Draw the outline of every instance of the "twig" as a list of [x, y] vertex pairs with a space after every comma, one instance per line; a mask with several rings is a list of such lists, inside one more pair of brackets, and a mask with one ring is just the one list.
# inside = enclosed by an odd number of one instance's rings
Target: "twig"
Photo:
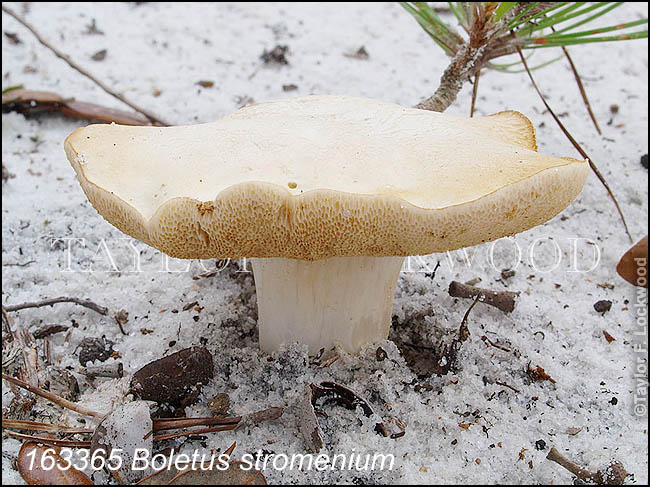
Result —
[[583, 482], [588, 483], [595, 483], [601, 485], [623, 485], [628, 474], [621, 462], [615, 461], [606, 467], [594, 473], [583, 468], [564, 457], [554, 446], [549, 452], [546, 458], [558, 464], [570, 472]]
[[8, 7], [3, 4], [1, 9], [20, 23], [32, 33], [41, 44], [50, 50], [58, 57], [63, 60], [71, 67], [95, 83], [104, 91], [145, 116], [153, 122], [163, 126], [170, 125], [164, 121], [159, 117], [131, 102], [98, 79], [92, 75], [74, 61], [67, 55], [63, 53], [48, 42], [21, 16]]
[[12, 419], [2, 418], [2, 428], [6, 428], [33, 431], [41, 431], [54, 433], [75, 434], [92, 434], [95, 430], [70, 427], [62, 425], [45, 423], [33, 421], [28, 421]]
[[509, 385], [503, 382], [496, 380], [495, 383], [504, 387], [506, 387], [512, 390], [516, 393], [520, 393], [520, 391], [512, 386]]
[[233, 426], [240, 422], [243, 417], [222, 418], [206, 417], [204, 418], [158, 418], [153, 420], [153, 432], [197, 426], [220, 426], [229, 425]]
[[484, 335], [480, 338], [489, 345], [493, 347], [501, 350], [507, 352], [512, 352], [512, 350], [508, 349], [508, 348], [501, 345], [490, 340], [487, 336]]
[[39, 369], [39, 359], [38, 352], [34, 345], [34, 338], [30, 332], [26, 330], [20, 325], [16, 325], [13, 335], [16, 341], [15, 344], [21, 351], [24, 364], [21, 375], [29, 385], [39, 387], [39, 379], [38, 375]]
[[159, 441], [177, 438], [179, 437], [188, 436], [206, 433], [225, 431], [231, 430], [235, 429], [236, 425], [234, 424], [230, 424], [228, 425], [223, 425], [210, 427], [187, 431], [157, 435], [153, 435], [153, 441]]
[[55, 334], [66, 331], [70, 328], [66, 325], [56, 324], [47, 324], [40, 327], [33, 332], [33, 337], [36, 339], [41, 339], [49, 336]]
[[477, 295], [474, 301], [470, 306], [465, 313], [460, 325], [458, 333], [458, 341], [462, 342], [466, 341], [470, 334], [468, 326], [468, 319], [471, 312], [481, 297], [481, 295]]
[[60, 406], [71, 410], [83, 415], [99, 418], [103, 418], [104, 414], [87, 409], [77, 404], [62, 398], [54, 394], [44, 390], [39, 387], [32, 386], [29, 384], [21, 380], [2, 373], [2, 378], [9, 382], [46, 399]]
[[419, 109], [441, 112], [446, 110], [456, 98], [464, 83], [472, 74], [476, 61], [480, 56], [482, 52], [480, 49], [475, 49], [467, 45], [463, 45], [459, 50], [443, 73], [440, 80], [440, 84], [435, 93], [430, 97], [414, 106]]
[[161, 434], [154, 434], [153, 441], [159, 441], [199, 434], [239, 429], [245, 426], [252, 426], [265, 421], [277, 419], [282, 416], [284, 410], [280, 407], [273, 407], [255, 412], [240, 417], [222, 418], [207, 417], [203, 418], [161, 418], [153, 420], [153, 432], [197, 426], [207, 426], [209, 427], [173, 433]]
[[28, 308], [35, 308], [47, 306], [65, 302], [70, 302], [90, 309], [100, 314], [104, 315], [108, 315], [108, 309], [91, 301], [73, 297], [63, 297], [51, 298], [36, 302], [28, 302], [15, 305], [4, 306], [4, 309], [8, 312], [12, 312]]
[[515, 307], [515, 298], [520, 294], [516, 292], [504, 291], [498, 292], [464, 284], [457, 281], [451, 281], [449, 288], [449, 295], [453, 297], [468, 298], [472, 298], [479, 297], [481, 302], [495, 307], [506, 313], [512, 312]]
[[470, 118], [472, 118], [474, 114], [475, 110], [475, 105], [477, 97], [478, 91], [478, 87], [480, 75], [480, 70], [478, 70], [475, 75], [475, 79], [474, 80], [472, 96], [470, 112]]
[[631, 242], [634, 241], [621, 208], [618, 202], [604, 177], [595, 164], [569, 132], [559, 118], [551, 108], [546, 99], [537, 85], [531, 73], [525, 58], [520, 48], [516, 46], [517, 51], [522, 61], [524, 67], [534, 88], [538, 94], [546, 108], [567, 138], [578, 152], [588, 161], [591, 169], [595, 174], [606, 189], [618, 212], [627, 234]]
[[59, 440], [48, 438], [23, 434], [10, 431], [5, 432], [10, 436], [25, 441], [32, 441], [48, 445], [72, 448], [82, 448], [86, 449], [90, 448], [91, 441]]
[[112, 362], [114, 363], [100, 365], [96, 366], [87, 367], [81, 372], [85, 375], [90, 378], [102, 377], [113, 378], [119, 378], [123, 377], [123, 364], [120, 362]]
[[35, 260], [31, 260], [23, 263], [3, 263], [2, 266], [5, 267], [25, 267], [31, 264], [36, 262]]

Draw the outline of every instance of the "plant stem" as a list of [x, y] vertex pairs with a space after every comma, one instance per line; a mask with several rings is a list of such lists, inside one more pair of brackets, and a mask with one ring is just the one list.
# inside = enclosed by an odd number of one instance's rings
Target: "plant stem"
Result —
[[477, 61], [482, 54], [483, 50], [479, 48], [473, 48], [468, 45], [463, 45], [452, 59], [450, 63], [443, 73], [440, 80], [440, 84], [435, 93], [430, 97], [416, 105], [416, 108], [438, 112], [444, 112], [455, 100], [463, 85], [477, 70]]
[[581, 467], [560, 454], [556, 448], [551, 448], [546, 458], [560, 465], [584, 482], [593, 482], [595, 477], [593, 473]]

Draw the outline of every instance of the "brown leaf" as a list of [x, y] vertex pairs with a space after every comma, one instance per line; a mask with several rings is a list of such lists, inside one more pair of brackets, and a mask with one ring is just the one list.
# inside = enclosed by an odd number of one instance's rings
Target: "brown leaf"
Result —
[[107, 50], [106, 49], [102, 49], [91, 56], [91, 60], [92, 59], [95, 61], [100, 61], [104, 60], [107, 54]]
[[529, 376], [534, 382], [543, 381], [549, 381], [555, 384], [556, 380], [546, 373], [542, 367], [538, 365], [535, 369], [529, 367], [527, 372]]
[[10, 44], [18, 44], [22, 43], [22, 42], [18, 36], [17, 33], [13, 33], [5, 31], [4, 34]]
[[61, 105], [60, 111], [66, 115], [72, 117], [90, 120], [97, 120], [110, 123], [125, 125], [142, 126], [151, 125], [150, 121], [142, 115], [134, 112], [130, 112], [102, 106], [90, 103], [74, 101], [68, 101]]
[[16, 112], [28, 115], [32, 115], [44, 112], [60, 112], [71, 117], [89, 120], [96, 120], [124, 125], [133, 125], [142, 126], [152, 124], [144, 115], [133, 112], [127, 112], [90, 103], [80, 102], [70, 99], [65, 99], [56, 93], [21, 89], [14, 89], [2, 95], [2, 112]]
[[648, 288], [648, 281], [647, 277], [648, 267], [648, 236], [645, 236], [625, 253], [617, 265], [617, 271], [620, 276], [628, 282], [636, 286]]
[[201, 80], [196, 83], [196, 84], [201, 86], [202, 87], [206, 88], [210, 88], [214, 86], [214, 81], [208, 80]]
[[58, 454], [60, 449], [29, 441], [23, 444], [19, 451], [17, 462], [18, 471], [26, 482], [31, 485], [93, 485], [92, 480], [85, 474], [73, 466], [66, 468], [69, 463]]
[[605, 338], [608, 343], [613, 343], [611, 342], [616, 341], [616, 339], [605, 330], [603, 330], [603, 333]]

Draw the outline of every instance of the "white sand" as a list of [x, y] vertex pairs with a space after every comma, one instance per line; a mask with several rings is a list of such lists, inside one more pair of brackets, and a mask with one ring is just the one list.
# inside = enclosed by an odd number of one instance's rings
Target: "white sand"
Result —
[[[633, 415], [635, 359], [648, 357], [634, 352], [636, 290], [615, 274], [615, 264], [629, 245], [614, 207], [594, 175], [580, 196], [560, 217], [516, 237], [523, 261], [507, 288], [523, 292], [511, 316], [479, 304], [470, 317], [471, 340], [463, 348], [459, 374], [430, 379], [434, 391], [414, 392], [413, 377], [391, 342], [382, 345], [396, 361], [375, 361], [375, 345], [357, 357], [345, 355], [328, 368], [308, 367], [306, 353], [300, 346], [278, 353], [272, 362], [257, 349], [253, 276], [235, 273], [234, 266], [212, 278], [190, 279], [202, 270], [195, 262], [190, 272], [160, 272], [161, 254], [140, 244], [143, 273], [128, 272], [134, 258], [127, 239], [97, 214], [84, 197], [61, 147], [66, 134], [85, 123], [57, 116], [27, 118], [17, 114], [2, 114], [2, 162], [15, 177], [2, 185], [2, 219], [3, 305], [63, 295], [87, 297], [111, 309], [107, 317], [67, 303], [13, 314], [16, 320], [32, 330], [44, 323], [79, 324], [78, 328], [52, 338], [52, 356], [59, 365], [80, 369], [74, 349], [83, 337], [104, 335], [115, 342], [126, 370], [132, 372], [152, 360], [205, 339], [215, 358], [215, 378], [189, 416], [208, 415], [207, 402], [216, 392], [229, 392], [234, 414], [274, 406], [287, 407], [283, 419], [240, 432], [208, 434], [207, 448], [224, 449], [237, 440], [236, 457], [259, 450], [288, 454], [305, 452], [294, 408], [306, 382], [337, 380], [362, 392], [383, 416], [399, 416], [407, 425], [407, 435], [394, 441], [375, 434], [370, 419], [359, 425], [354, 412], [327, 407], [328, 419], [322, 419], [327, 453], [392, 453], [396, 459], [393, 472], [265, 472], [269, 482], [460, 483], [567, 483], [570, 474], [544, 459], [551, 445], [588, 469], [597, 469], [618, 458], [634, 476], [628, 482], [647, 483], [647, 418]], [[308, 93], [361, 95], [411, 106], [434, 90], [447, 58], [398, 4], [321, 5], [289, 4], [204, 5], [31, 3], [25, 17], [49, 40], [105, 82], [175, 125], [211, 121], [237, 108], [243, 96], [259, 101]], [[619, 200], [636, 239], [647, 234], [648, 172], [638, 162], [648, 145], [648, 43], [644, 40], [571, 48], [604, 135], [598, 136], [587, 116], [569, 67], [563, 61], [534, 73], [554, 109], [599, 166]], [[429, 267], [442, 260], [434, 281], [419, 272], [401, 274], [394, 311], [400, 322], [416, 311], [432, 308], [431, 329], [457, 328], [470, 302], [450, 299], [446, 290], [450, 281], [480, 278], [482, 287], [504, 289], [499, 270], [513, 266], [512, 240], [497, 244], [493, 268], [488, 260], [490, 244], [466, 250], [474, 259], [469, 269], [457, 252], [451, 261], [441, 254], [422, 258]], [[19, 84], [113, 107], [126, 108], [41, 46], [30, 33], [3, 12], [2, 31], [17, 33], [23, 43], [12, 45], [2, 36], [2, 88]], [[477, 110], [479, 115], [513, 108], [529, 116], [537, 128], [540, 151], [563, 156], [578, 156], [547, 113], [523, 74], [489, 73], [481, 77]], [[602, 253], [599, 265], [590, 272], [571, 272], [572, 238], [591, 239]], [[111, 397], [119, 399], [123, 384], [107, 381], [99, 394], [78, 375], [87, 406], [101, 409]], [[258, 56], [278, 43], [290, 45], [290, 67], [263, 68]], [[23, 482], [8, 460], [20, 447], [16, 440], [3, 439], [3, 480], [13, 483]], [[647, 16], [647, 4], [628, 4], [607, 17], [611, 23]], [[66, 272], [65, 245], [52, 246], [52, 238], [85, 238], [86, 248], [74, 244], [70, 272]], [[528, 363], [542, 366], [558, 383], [530, 383], [524, 372]], [[468, 115], [471, 90], [467, 86], [448, 113]], [[127, 336], [122, 336], [111, 315], [122, 308], [128, 311]], [[601, 298], [613, 301], [612, 310], [601, 317], [592, 307]], [[485, 345], [482, 335], [520, 352], [519, 356]], [[364, 61], [342, 56], [364, 45], [371, 57]], [[120, 272], [114, 272], [99, 244], [106, 240]], [[589, 266], [591, 247], [580, 242], [580, 267]], [[83, 34], [93, 17], [105, 35]], [[203, 311], [170, 312], [196, 300]], [[555, 242], [563, 259], [554, 271], [540, 272], [553, 266]], [[109, 50], [103, 62], [89, 59], [99, 49]], [[13, 395], [3, 382], [3, 408]], [[212, 89], [196, 86], [198, 80], [214, 80]], [[170, 260], [170, 269], [182, 270], [186, 263]], [[297, 84], [298, 90], [285, 94], [284, 84]], [[531, 64], [555, 53], [536, 53]], [[545, 440], [546, 450], [536, 451], [535, 441]], [[621, 107], [617, 116], [609, 114], [612, 103]], [[603, 329], [617, 339], [607, 344]], [[576, 436], [565, 433], [573, 427], [582, 428]], [[527, 253], [532, 246], [537, 271]], [[66, 414], [59, 420], [79, 424]], [[203, 448], [197, 441], [183, 448]], [[509, 383], [518, 392], [493, 382]], [[20, 12], [23, 4], [9, 3]], [[92, 264], [94, 272], [80, 272]], [[33, 261], [27, 266], [5, 266]], [[37, 72], [23, 73], [27, 65]], [[473, 423], [467, 430], [458, 423]]]

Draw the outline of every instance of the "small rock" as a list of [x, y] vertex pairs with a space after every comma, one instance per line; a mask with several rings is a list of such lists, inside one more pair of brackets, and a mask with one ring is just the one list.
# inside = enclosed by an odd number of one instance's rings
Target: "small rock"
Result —
[[209, 409], [214, 417], [218, 417], [225, 416], [229, 408], [230, 404], [230, 399], [228, 394], [224, 393], [220, 393], [213, 397], [208, 404]]
[[542, 439], [540, 439], [535, 442], [535, 448], [539, 451], [545, 450], [546, 448], [546, 442]]
[[289, 63], [287, 57], [289, 49], [287, 45], [277, 45], [270, 51], [264, 50], [263, 54], [260, 57], [264, 64], [269, 64], [288, 65]]
[[113, 342], [102, 337], [103, 338], [86, 338], [82, 340], [79, 346], [81, 349], [79, 353], [79, 361], [82, 366], [86, 366], [87, 362], [98, 360], [104, 362], [113, 355]]
[[611, 310], [612, 305], [612, 301], [608, 300], [601, 300], [597, 302], [593, 305], [593, 306], [596, 312], [603, 314]]
[[645, 154], [641, 156], [640, 162], [642, 166], [646, 169], [648, 169], [648, 154]]
[[512, 269], [505, 269], [501, 271], [501, 276], [503, 280], [508, 279], [513, 277], [516, 275], [516, 271]]

